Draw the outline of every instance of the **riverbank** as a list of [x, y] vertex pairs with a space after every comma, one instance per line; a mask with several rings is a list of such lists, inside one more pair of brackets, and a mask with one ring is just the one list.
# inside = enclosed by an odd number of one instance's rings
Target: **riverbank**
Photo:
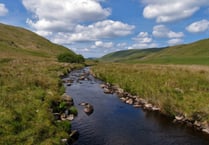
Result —
[[[95, 76], [115, 86], [122, 88], [126, 92], [128, 92], [133, 95], [126, 95], [125, 97], [121, 97], [124, 102], [130, 103], [135, 102], [130, 99], [136, 100], [135, 98], [143, 101], [138, 103], [144, 108], [153, 108], [168, 116], [173, 118], [176, 122], [180, 122], [193, 127], [206, 133], [209, 133], [209, 105], [208, 107], [209, 97], [208, 99], [209, 93], [208, 89], [209, 87], [209, 82], [208, 78], [209, 74], [209, 68], [204, 66], [192, 66], [170, 65], [151, 65], [129, 64], [100, 64], [93, 67], [92, 70]], [[142, 103], [145, 99], [146, 103]]]
[[18, 58], [5, 59], [1, 59], [0, 64], [0, 111], [1, 109], [0, 116], [0, 144], [44, 144], [59, 145], [61, 139], [69, 137], [68, 130], [66, 130], [66, 124], [57, 123], [51, 111], [52, 103], [57, 101], [61, 99], [61, 95], [65, 92], [65, 89], [60, 78], [61, 77], [68, 73], [73, 69], [82, 66], [64, 63], [59, 63], [54, 59], [49, 58], [49, 59], [36, 57], [34, 60], [34, 57], [21, 58], [17, 57]]

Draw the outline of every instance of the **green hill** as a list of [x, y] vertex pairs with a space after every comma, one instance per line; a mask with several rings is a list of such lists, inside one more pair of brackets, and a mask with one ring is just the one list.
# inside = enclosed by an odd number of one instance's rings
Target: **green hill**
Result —
[[81, 64], [62, 63], [58, 62], [57, 56], [65, 56], [62, 58], [69, 57], [81, 57], [70, 50], [62, 46], [52, 43], [48, 40], [34, 33], [22, 28], [0, 24], [0, 99], [0, 145], [10, 145], [14, 144], [19, 145], [41, 145], [39, 144], [48, 145], [60, 145], [60, 140], [64, 138], [69, 138], [69, 134], [71, 129], [69, 121], [59, 122], [55, 119], [52, 112], [53, 108], [59, 108], [59, 102], [61, 99], [61, 95], [66, 91], [59, 77], [60, 76], [67, 73], [72, 69], [76, 67], [82, 67]]
[[34, 56], [51, 58], [58, 55], [58, 54], [67, 52], [70, 53], [75, 54], [75, 53], [68, 49], [60, 45], [54, 44], [52, 43], [48, 40], [30, 31], [23, 28], [11, 26], [3, 24], [0, 23], [0, 48], [1, 54], [0, 52], [0, 57], [14, 57], [18, 56], [21, 57], [25, 57], [30, 56], [28, 57]]
[[204, 39], [206, 40], [202, 40], [189, 44], [176, 46], [163, 48], [147, 49], [139, 50], [141, 49], [135, 50], [129, 50], [116, 52], [109, 54], [106, 55], [101, 58], [101, 60], [106, 61], [122, 62], [143, 63], [152, 63], [173, 64], [200, 64], [209, 65], [209, 39]]
[[125, 50], [114, 52], [106, 55], [101, 58], [101, 60], [105, 61], [109, 61], [113, 62], [112, 61], [116, 62], [127, 61], [137, 60], [142, 59], [150, 54], [157, 52], [163, 49], [163, 48], [158, 49], [152, 48], [154, 49], [139, 49]]

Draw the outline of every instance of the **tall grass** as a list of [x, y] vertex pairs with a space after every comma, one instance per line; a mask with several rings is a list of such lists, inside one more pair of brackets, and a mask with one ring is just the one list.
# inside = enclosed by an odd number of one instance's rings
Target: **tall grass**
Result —
[[139, 64], [128, 64], [111, 63], [107, 64], [100, 64], [92, 67], [93, 73], [99, 78], [114, 85], [118, 85], [122, 88], [131, 93], [140, 97], [144, 98], [150, 102], [160, 107], [163, 112], [168, 115], [172, 116], [181, 114], [186, 116], [187, 118], [202, 121], [209, 121], [209, 67], [205, 66], [195, 66], [171, 65], [161, 65]]
[[0, 144], [5, 145], [13, 145], [11, 144], [22, 145], [26, 144], [29, 145], [36, 145], [40, 144], [47, 145], [60, 144], [60, 138], [68, 138], [68, 133], [59, 126], [55, 122], [54, 118], [50, 109], [52, 101], [60, 99], [61, 94], [63, 93], [63, 89], [58, 76], [64, 72], [66, 72], [67, 68], [71, 69], [75, 66], [69, 64], [59, 63], [50, 59], [31, 58], [23, 59], [18, 57], [11, 59], [1, 59], [0, 64], [0, 131]]

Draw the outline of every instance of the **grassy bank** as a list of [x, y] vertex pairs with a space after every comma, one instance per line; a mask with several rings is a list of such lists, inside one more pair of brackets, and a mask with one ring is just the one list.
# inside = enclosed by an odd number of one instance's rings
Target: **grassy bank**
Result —
[[131, 93], [145, 99], [154, 104], [160, 107], [163, 113], [173, 116], [178, 115], [185, 115], [187, 118], [197, 120], [202, 122], [205, 121], [209, 122], [209, 67], [205, 66], [198, 66], [170, 65], [160, 65], [138, 64], [128, 64], [111, 63], [107, 64], [100, 64], [93, 67], [92, 68], [93, 73], [99, 78], [103, 80], [112, 84], [118, 85], [122, 88]]
[[60, 122], [56, 121], [51, 110], [57, 107], [52, 105], [57, 104], [60, 110], [58, 102], [65, 90], [59, 77], [66, 73], [70, 70], [77, 67], [83, 66], [79, 64], [60, 63], [57, 58], [61, 55], [69, 55], [74, 58], [81, 58], [81, 56], [76, 54], [72, 51], [60, 45], [55, 44], [44, 38], [28, 30], [18, 27], [11, 26], [3, 24], [0, 24], [0, 68], [0, 141], [0, 145], [61, 145], [60, 139], [65, 139], [69, 137], [70, 126], [70, 122]]
[[21, 58], [5, 59], [0, 59], [0, 111], [0, 144], [4, 145], [19, 144], [35, 145], [40, 144], [46, 145], [49, 144], [60, 144], [60, 139], [69, 137], [67, 133], [60, 125], [55, 123], [54, 118], [50, 110], [50, 106], [53, 101], [58, 100], [64, 91], [62, 84], [58, 76], [64, 73], [62, 72], [67, 72], [67, 68], [71, 69], [77, 67], [69, 64], [59, 63], [53, 60], [49, 59], [41, 59], [37, 58], [29, 59], [19, 59]]

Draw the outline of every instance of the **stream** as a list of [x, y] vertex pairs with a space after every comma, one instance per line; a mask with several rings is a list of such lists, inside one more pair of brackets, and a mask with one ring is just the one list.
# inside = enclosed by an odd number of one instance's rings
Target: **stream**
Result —
[[[116, 94], [105, 94], [100, 86], [103, 82], [99, 80], [94, 78], [92, 75], [88, 75], [87, 79], [79, 80], [80, 76], [89, 71], [89, 68], [85, 68], [86, 69], [72, 71], [66, 79], [74, 80], [73, 81], [70, 86], [66, 86], [66, 93], [71, 96], [74, 100], [75, 105], [78, 110], [78, 115], [72, 122], [72, 129], [78, 130], [79, 134], [79, 139], [72, 145], [209, 145], [209, 136], [190, 128], [184, 126], [179, 124], [175, 124], [168, 118], [158, 113], [154, 112], [145, 111], [139, 108], [135, 108], [131, 105], [125, 104], [118, 98]], [[90, 115], [88, 115], [83, 111], [84, 107], [78, 104], [85, 102], [92, 104], [94, 108], [94, 112]]]

